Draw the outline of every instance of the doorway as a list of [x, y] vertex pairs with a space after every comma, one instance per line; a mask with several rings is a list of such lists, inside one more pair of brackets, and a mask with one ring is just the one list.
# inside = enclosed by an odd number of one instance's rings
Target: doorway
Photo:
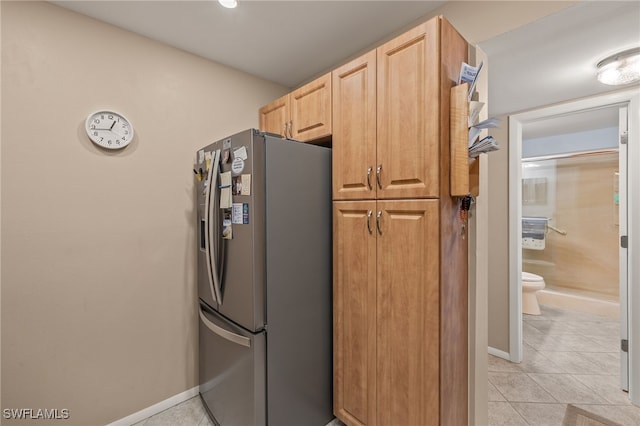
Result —
[[[612, 216], [618, 210], [618, 236], [626, 236], [634, 230], [630, 212], [637, 211], [638, 200], [632, 196], [632, 189], [640, 186], [638, 173], [632, 169], [627, 172], [626, 165], [628, 160], [633, 165], [632, 159], [640, 156], [638, 144], [638, 93], [631, 91], [623, 91], [511, 116], [509, 120], [510, 158], [510, 187], [509, 191], [510, 205], [510, 263], [509, 272], [510, 278], [509, 311], [510, 361], [521, 362], [523, 353], [522, 288], [523, 251], [522, 234], [523, 202], [541, 201], [543, 197], [549, 198], [549, 192], [556, 189], [544, 184], [544, 176], [536, 176], [534, 172], [528, 178], [527, 185], [523, 186], [523, 157], [529, 149], [523, 141], [529, 126], [534, 127], [546, 121], [561, 120], [581, 113], [615, 109], [624, 120], [620, 119], [617, 126], [620, 137], [618, 146], [623, 147], [616, 156], [620, 162], [619, 179], [617, 185], [613, 176], [609, 179], [612, 191], [625, 192], [615, 200], [612, 192]], [[634, 255], [632, 249], [620, 247], [619, 277], [620, 323], [620, 341], [628, 341], [629, 350], [620, 352], [621, 378], [620, 387], [629, 387], [629, 397], [636, 405], [640, 404], [640, 385], [639, 370], [632, 367], [640, 362], [640, 336], [639, 330], [628, 329], [628, 324], [633, 323], [633, 316], [640, 316], [640, 309], [632, 309], [640, 304], [640, 298], [632, 283], [638, 283], [638, 271], [626, 258]], [[558, 230], [558, 237], [563, 236], [562, 224], [556, 223], [549, 224]], [[543, 264], [544, 260], [530, 255], [528, 267], [536, 261]], [[557, 156], [562, 153], [556, 152], [548, 155]], [[544, 161], [543, 155], [538, 155], [539, 160]], [[553, 149], [560, 149], [556, 142]], [[529, 158], [537, 158], [529, 153]], [[629, 198], [624, 197], [624, 193], [629, 194]], [[554, 172], [558, 172], [554, 163]], [[621, 143], [626, 138], [627, 143]]]

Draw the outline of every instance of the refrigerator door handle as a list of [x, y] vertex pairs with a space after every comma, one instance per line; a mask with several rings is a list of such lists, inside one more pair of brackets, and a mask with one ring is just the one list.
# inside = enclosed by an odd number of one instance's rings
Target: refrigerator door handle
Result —
[[240, 345], [247, 347], [251, 347], [251, 340], [248, 338], [237, 334], [227, 330], [215, 324], [208, 319], [202, 309], [202, 307], [199, 307], [199, 315], [201, 320], [207, 327], [211, 331], [217, 335], [227, 340]]
[[214, 229], [218, 227], [218, 223], [214, 223], [215, 199], [218, 195], [217, 187], [217, 183], [219, 171], [219, 161], [220, 151], [219, 149], [212, 154], [212, 163], [209, 169], [207, 179], [207, 189], [205, 199], [205, 205], [207, 210], [206, 219], [206, 227], [205, 240], [207, 264], [207, 271], [212, 295], [213, 299], [216, 303], [221, 304], [222, 300], [219, 288], [217, 267], [217, 263], [214, 259], [218, 253], [212, 253], [212, 246], [214, 243]]
[[214, 182], [214, 197], [211, 203], [210, 213], [211, 223], [210, 232], [211, 230], [210, 238], [214, 245], [215, 250], [211, 256], [211, 260], [213, 280], [213, 287], [218, 304], [223, 305], [221, 286], [224, 262], [224, 241], [222, 237], [219, 209], [220, 195], [220, 191], [218, 191], [218, 177], [220, 177], [220, 166], [221, 149], [215, 150], [215, 169], [212, 178]]

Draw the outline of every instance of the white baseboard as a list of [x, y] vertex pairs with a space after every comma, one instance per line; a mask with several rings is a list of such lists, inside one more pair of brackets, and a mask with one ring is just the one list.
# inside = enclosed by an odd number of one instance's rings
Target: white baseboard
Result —
[[199, 387], [197, 386], [173, 396], [165, 400], [123, 418], [109, 424], [106, 426], [129, 426], [134, 424], [174, 406], [199, 394]]
[[509, 353], [503, 351], [489, 346], [488, 349], [488, 353], [491, 355], [502, 358], [506, 360], [511, 361]]

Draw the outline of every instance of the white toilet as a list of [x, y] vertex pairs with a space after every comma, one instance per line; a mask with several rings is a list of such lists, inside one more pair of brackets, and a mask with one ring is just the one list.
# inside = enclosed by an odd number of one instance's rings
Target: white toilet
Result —
[[540, 315], [541, 313], [536, 295], [537, 291], [541, 290], [545, 288], [545, 282], [541, 276], [523, 271], [522, 274], [522, 312], [525, 314], [536, 315]]

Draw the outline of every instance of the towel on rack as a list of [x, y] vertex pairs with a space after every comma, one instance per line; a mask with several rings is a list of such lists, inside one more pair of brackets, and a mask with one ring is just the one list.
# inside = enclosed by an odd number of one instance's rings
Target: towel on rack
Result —
[[546, 235], [548, 218], [540, 217], [522, 217], [522, 238], [530, 238], [540, 240], [544, 240]]

